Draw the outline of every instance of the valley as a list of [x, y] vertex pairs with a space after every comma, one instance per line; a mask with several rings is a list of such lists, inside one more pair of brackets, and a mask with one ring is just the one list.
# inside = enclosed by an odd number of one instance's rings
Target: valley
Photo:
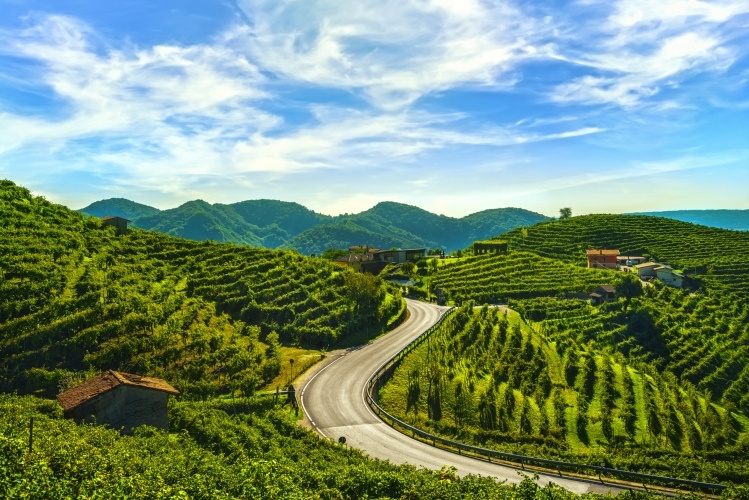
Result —
[[[0, 399], [2, 435], [0, 487], [20, 492], [40, 487], [61, 496], [90, 491], [138, 497], [157, 490], [168, 496], [290, 498], [322, 497], [514, 498], [523, 491], [569, 499], [576, 493], [602, 494], [619, 488], [544, 477], [539, 482], [407, 438], [376, 417], [364, 403], [360, 387], [376, 368], [435, 322], [448, 307], [458, 307], [420, 346], [409, 353], [379, 394], [380, 405], [399, 418], [429, 432], [465, 443], [502, 451], [727, 485], [728, 499], [748, 483], [749, 409], [747, 263], [748, 234], [646, 216], [584, 216], [498, 231], [496, 220], [485, 225], [504, 243], [497, 254], [473, 255], [472, 245], [461, 248], [462, 258], [434, 258], [386, 266], [381, 278], [291, 250], [261, 248], [250, 243], [197, 241], [131, 226], [124, 235], [93, 217], [56, 205], [7, 180], [0, 183], [0, 347], [3, 395]], [[103, 426], [73, 424], [52, 397], [108, 369], [167, 379], [180, 393], [168, 403], [169, 432], [143, 427], [130, 437]], [[585, 250], [608, 247], [667, 263], [687, 277], [681, 290], [654, 280], [643, 287], [630, 273], [585, 267]], [[297, 426], [298, 410], [276, 402], [274, 394], [312, 367], [296, 394], [304, 416], [325, 439]], [[455, 222], [419, 226], [419, 211], [408, 210], [395, 232], [420, 230], [421, 238], [437, 238]], [[439, 307], [410, 299], [406, 308], [405, 294], [431, 299], [440, 288], [447, 306]], [[317, 371], [313, 364], [334, 350], [346, 353]], [[588, 294], [604, 286], [613, 297], [594, 304]], [[511, 480], [507, 486], [472, 473]], [[34, 425], [34, 443], [27, 444], [29, 425]], [[301, 221], [290, 211], [286, 227]], [[74, 460], [78, 455], [96, 457], [91, 463]], [[411, 285], [386, 282], [395, 275]]]

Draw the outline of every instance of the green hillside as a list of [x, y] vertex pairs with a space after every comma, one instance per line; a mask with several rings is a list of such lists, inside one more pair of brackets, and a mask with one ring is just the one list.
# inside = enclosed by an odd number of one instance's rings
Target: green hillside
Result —
[[292, 252], [185, 240], [150, 231], [130, 230], [126, 236], [116, 236], [114, 228], [102, 226], [99, 220], [51, 203], [6, 180], [0, 183], [0, 355], [4, 389], [53, 395], [59, 388], [92, 373], [111, 368], [164, 377], [190, 398], [239, 390], [250, 393], [280, 372], [280, 343], [317, 347], [348, 343], [347, 339], [365, 329], [377, 334], [400, 309], [399, 295], [390, 294], [377, 278], [355, 274], [318, 258], [314, 260]]
[[[540, 224], [503, 235], [513, 249], [508, 255], [472, 257], [438, 267], [428, 279], [432, 289], [442, 286], [449, 300], [474, 300], [480, 303], [509, 302], [511, 307], [523, 313], [525, 318], [552, 338], [572, 339], [580, 345], [593, 341], [598, 349], [607, 349], [637, 359], [654, 363], [702, 391], [707, 390], [723, 404], [733, 404], [749, 415], [749, 286], [749, 260], [742, 249], [749, 249], [749, 234], [699, 226], [667, 219], [641, 216], [598, 215]], [[683, 291], [665, 287], [656, 281], [639, 296], [594, 307], [581, 300], [564, 298], [571, 293], [592, 291], [598, 285], [609, 284], [619, 287], [626, 278], [623, 272], [586, 269], [584, 249], [589, 248], [618, 248], [623, 254], [652, 256], [696, 273]]]
[[503, 451], [598, 465], [603, 462], [620, 469], [717, 482], [746, 483], [749, 479], [749, 420], [732, 406], [719, 406], [711, 401], [711, 395], [651, 364], [628, 360], [623, 354], [600, 348], [595, 341], [582, 343], [569, 336], [556, 335], [552, 341], [543, 330], [522, 321], [516, 313], [505, 314], [501, 309], [484, 307], [476, 310], [471, 302], [447, 319], [430, 338], [407, 356], [380, 393], [380, 405], [411, 424], [460, 441]]
[[591, 215], [537, 224], [533, 226], [514, 230], [501, 237], [509, 241], [511, 250], [533, 252], [545, 257], [584, 265], [586, 248], [619, 249], [623, 255], [643, 255], [655, 261], [671, 264], [674, 268], [692, 274], [707, 287], [722, 291], [749, 296], [749, 232], [732, 231], [691, 224], [671, 219], [630, 215]]
[[[381, 394], [383, 401], [395, 414], [450, 438], [504, 450], [596, 464], [606, 460], [621, 468], [718, 481], [748, 482], [749, 367], [748, 234], [646, 216], [595, 215], [537, 224], [502, 235], [511, 250], [507, 255], [486, 255], [440, 261], [422, 268], [423, 293], [441, 287], [450, 302], [507, 303], [513, 311], [507, 325], [496, 310], [464, 311], [438, 331], [432, 339], [411, 354]], [[670, 264], [693, 275], [684, 289], [669, 288], [656, 280], [643, 287], [633, 274], [586, 268], [586, 248], [616, 248], [626, 255], [643, 255]], [[593, 306], [585, 295], [604, 283], [615, 286], [616, 300]], [[510, 340], [513, 327], [519, 328], [523, 336]]]
[[304, 255], [320, 254], [329, 248], [338, 249], [344, 249], [356, 244], [370, 245], [376, 248], [385, 248], [400, 247], [407, 248], [420, 247], [423, 242], [409, 235], [405, 238], [370, 231], [349, 219], [344, 220], [330, 224], [320, 225], [306, 231], [292, 238], [284, 244], [284, 248], [295, 249]]
[[[572, 499], [576, 495], [554, 487], [540, 489], [529, 478], [517, 487], [500, 484], [489, 478], [459, 478], [452, 468], [431, 472], [369, 459], [360, 452], [320, 438], [295, 424], [289, 410], [275, 405], [272, 398], [254, 395], [256, 388], [279, 372], [279, 342], [308, 345], [345, 344], [353, 333], [366, 329], [381, 330], [400, 307], [397, 293], [391, 293], [377, 278], [349, 272], [319, 259], [310, 259], [293, 252], [185, 240], [158, 233], [135, 229], [120, 237], [99, 221], [37, 197], [8, 181], [0, 181], [0, 361], [2, 392], [33, 393], [37, 396], [0, 394], [0, 497], [5, 498], [256, 498], [260, 499], [355, 498], [545, 498]], [[170, 433], [143, 426], [131, 437], [99, 425], [78, 425], [63, 417], [60, 405], [49, 397], [108, 367], [165, 378], [182, 392], [168, 404]], [[33, 446], [29, 446], [29, 427], [33, 416]]]
[[444, 289], [448, 298], [459, 301], [466, 299], [476, 300], [480, 303], [497, 303], [512, 299], [527, 298], [543, 296], [556, 296], [564, 293], [589, 292], [598, 286], [608, 284], [614, 285], [621, 281], [622, 274], [614, 271], [583, 268], [557, 259], [541, 257], [527, 250], [503, 255], [483, 255], [460, 260], [454, 263], [447, 261], [431, 277], [432, 288], [440, 287]]
[[161, 211], [153, 207], [122, 198], [112, 198], [109, 199], [97, 201], [79, 210], [80, 212], [100, 218], [108, 216], [117, 216], [132, 220], [157, 214]]
[[633, 213], [633, 215], [645, 215], [668, 218], [690, 223], [719, 228], [733, 230], [749, 231], [749, 210], [720, 209], [718, 210], [684, 210], [653, 212], [645, 212]]

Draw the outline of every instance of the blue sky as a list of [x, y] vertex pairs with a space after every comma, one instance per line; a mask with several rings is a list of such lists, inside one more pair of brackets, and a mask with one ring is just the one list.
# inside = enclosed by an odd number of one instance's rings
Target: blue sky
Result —
[[261, 198], [296, 201], [322, 213], [358, 212], [385, 200], [404, 202], [447, 215], [459, 216], [490, 208], [516, 206], [554, 215], [565, 205], [575, 214], [699, 208], [749, 208], [749, 3], [744, 0], [581, 0], [576, 2], [449, 0], [361, 0], [357, 1], [277, 0], [123, 2], [0, 0], [0, 175], [52, 200], [76, 208], [102, 198], [123, 197], [165, 209], [195, 198], [224, 203]]

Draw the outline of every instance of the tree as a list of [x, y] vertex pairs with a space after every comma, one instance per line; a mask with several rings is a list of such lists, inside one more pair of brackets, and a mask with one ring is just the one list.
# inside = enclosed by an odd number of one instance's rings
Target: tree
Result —
[[560, 215], [559, 216], [559, 220], [569, 219], [572, 215], [572, 211], [570, 207], [564, 207], [559, 210]]
[[639, 278], [632, 274], [625, 274], [624, 279], [616, 287], [617, 295], [624, 297], [626, 301], [625, 310], [629, 305], [630, 301], [633, 297], [637, 297], [643, 295], [643, 289]]
[[320, 255], [323, 259], [334, 260], [337, 258], [346, 256], [348, 253], [348, 251], [343, 249], [338, 249], [328, 248]]
[[344, 277], [347, 294], [354, 304], [355, 310], [360, 318], [366, 316], [376, 309], [384, 294], [380, 280], [371, 274], [351, 272]]

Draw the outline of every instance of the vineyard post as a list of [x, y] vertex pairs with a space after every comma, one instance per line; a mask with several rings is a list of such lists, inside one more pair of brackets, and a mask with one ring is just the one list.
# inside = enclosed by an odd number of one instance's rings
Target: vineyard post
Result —
[[34, 419], [33, 415], [30, 419], [29, 426], [29, 453], [33, 453], [33, 431], [34, 423]]

